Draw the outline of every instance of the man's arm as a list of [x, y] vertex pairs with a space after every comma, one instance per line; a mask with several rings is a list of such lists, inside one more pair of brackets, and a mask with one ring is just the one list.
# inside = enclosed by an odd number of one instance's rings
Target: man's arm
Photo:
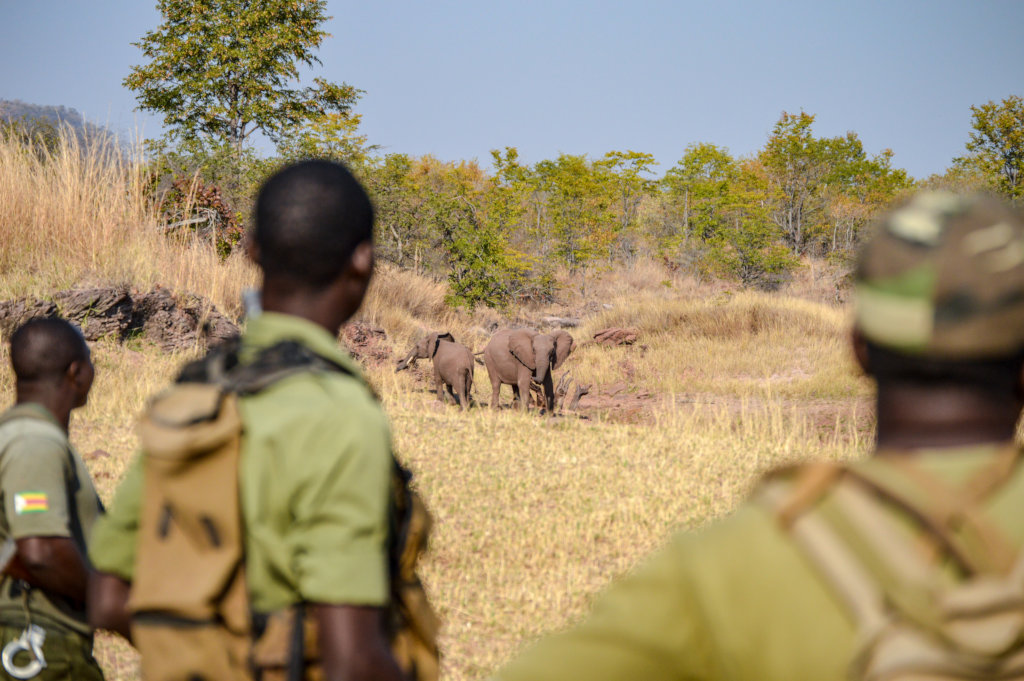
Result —
[[3, 572], [50, 593], [62, 596], [79, 606], [85, 603], [89, 569], [85, 559], [72, 540], [67, 537], [41, 537], [31, 536], [16, 539], [17, 551], [15, 556]]
[[384, 630], [384, 609], [376, 607], [333, 605], [315, 605], [323, 668], [326, 681], [404, 681], [404, 676], [392, 656]]
[[90, 574], [88, 583], [87, 614], [89, 623], [93, 628], [114, 631], [130, 642], [131, 638], [130, 625], [130, 615], [127, 605], [130, 592], [130, 583], [114, 574], [96, 571]]
[[106, 515], [97, 520], [90, 539], [89, 552], [93, 568], [88, 584], [87, 616], [91, 626], [117, 632], [130, 641], [130, 620], [127, 605], [135, 559], [143, 477], [140, 457], [136, 457], [129, 466], [119, 486], [113, 502]]

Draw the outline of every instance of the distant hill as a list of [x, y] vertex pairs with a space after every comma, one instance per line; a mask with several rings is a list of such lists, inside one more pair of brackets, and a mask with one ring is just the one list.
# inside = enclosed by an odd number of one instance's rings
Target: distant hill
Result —
[[40, 105], [28, 103], [18, 100], [6, 100], [0, 99], [0, 120], [9, 120], [30, 123], [37, 121], [51, 124], [56, 126], [62, 123], [71, 126], [80, 137], [87, 135], [92, 136], [110, 134], [107, 129], [89, 122], [75, 109], [66, 106]]

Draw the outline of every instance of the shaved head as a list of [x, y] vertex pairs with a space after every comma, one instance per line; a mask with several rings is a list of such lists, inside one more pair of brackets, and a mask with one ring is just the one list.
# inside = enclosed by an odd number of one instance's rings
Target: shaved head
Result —
[[289, 166], [271, 176], [262, 187], [257, 198], [252, 239], [258, 250], [257, 261], [266, 276], [285, 278], [315, 289], [327, 286], [345, 270], [357, 246], [373, 239], [373, 206], [361, 185], [343, 165], [330, 161], [311, 160]]
[[87, 344], [78, 328], [62, 318], [37, 318], [27, 322], [16, 330], [10, 339], [10, 356], [13, 369], [19, 384], [59, 380], [74, 361], [88, 361], [90, 354]]

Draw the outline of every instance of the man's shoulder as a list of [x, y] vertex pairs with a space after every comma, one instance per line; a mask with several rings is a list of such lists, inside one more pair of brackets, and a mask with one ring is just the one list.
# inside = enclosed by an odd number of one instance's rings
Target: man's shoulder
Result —
[[340, 371], [316, 369], [308, 371], [300, 371], [276, 382], [256, 394], [242, 397], [243, 402], [271, 403], [279, 407], [296, 406], [313, 420], [325, 415], [336, 415], [340, 412], [376, 413], [382, 411], [368, 385], [359, 377]]
[[14, 441], [24, 444], [50, 450], [67, 450], [70, 446], [69, 441], [62, 429], [50, 420], [40, 416], [34, 410], [23, 405], [13, 407], [0, 416], [0, 449], [4, 449]]

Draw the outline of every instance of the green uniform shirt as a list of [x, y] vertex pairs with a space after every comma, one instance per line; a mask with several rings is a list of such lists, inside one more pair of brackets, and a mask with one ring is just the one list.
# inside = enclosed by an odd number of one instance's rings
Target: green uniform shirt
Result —
[[[632, 574], [609, 588], [597, 601], [585, 621], [569, 631], [541, 640], [497, 674], [499, 681], [561, 681], [570, 679], [642, 681], [750, 680], [763, 681], [838, 681], [847, 679], [847, 668], [856, 649], [855, 624], [836, 594], [779, 525], [770, 509], [758, 503], [747, 503], [734, 514], [697, 532], [683, 533]], [[1010, 480], [988, 499], [985, 509], [1017, 548], [1024, 544], [1024, 466], [1018, 466]], [[971, 473], [992, 460], [995, 447], [977, 447], [954, 451], [922, 452], [918, 458], [924, 468], [951, 482], [965, 481]]]
[[[13, 407], [0, 418], [0, 497], [0, 541], [30, 537], [70, 537], [82, 553], [86, 554], [86, 539], [102, 508], [88, 471], [81, 458], [71, 445], [62, 427], [46, 408], [34, 403], [25, 403]], [[28, 606], [33, 616], [38, 615], [82, 633], [90, 633], [84, 610], [73, 607], [62, 597], [50, 597], [40, 589], [32, 588], [29, 594]], [[25, 617], [20, 587], [16, 581], [6, 576], [0, 582], [0, 620], [23, 622]]]
[[[385, 415], [363, 379], [358, 365], [340, 349], [335, 338], [316, 324], [294, 317], [266, 312], [249, 322], [243, 338], [241, 357], [243, 362], [258, 350], [285, 340], [297, 341], [309, 349], [348, 368], [356, 378], [339, 372], [298, 374], [281, 380], [259, 393], [239, 399], [244, 429], [240, 470], [241, 503], [245, 530], [247, 581], [254, 611], [270, 613], [300, 601], [336, 604], [381, 606], [388, 601], [386, 546], [391, 473], [390, 432]], [[142, 468], [136, 459], [121, 484], [109, 513], [96, 527], [89, 551], [96, 569], [132, 579], [142, 483]]]

